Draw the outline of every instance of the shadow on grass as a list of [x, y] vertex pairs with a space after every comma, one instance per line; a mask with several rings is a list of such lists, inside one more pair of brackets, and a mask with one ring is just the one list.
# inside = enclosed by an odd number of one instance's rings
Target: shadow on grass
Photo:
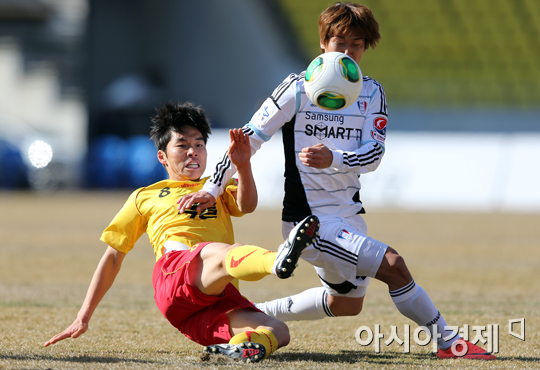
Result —
[[[279, 352], [272, 355], [271, 359], [278, 362], [301, 361], [309, 361], [323, 363], [334, 363], [338, 362], [351, 364], [358, 363], [376, 363], [380, 364], [389, 363], [398, 364], [396, 363], [411, 364], [415, 361], [435, 360], [436, 361], [453, 361], [453, 359], [437, 359], [434, 354], [418, 353], [405, 353], [396, 351], [380, 353], [372, 353], [353, 351], [342, 351], [338, 354], [331, 354], [311, 352]], [[502, 361], [509, 362], [540, 363], [540, 358], [534, 357], [504, 356], [497, 356], [497, 362]], [[473, 361], [481, 361], [479, 360], [470, 360]]]
[[394, 352], [374, 353], [352, 351], [342, 351], [338, 354], [332, 354], [312, 352], [280, 352], [271, 356], [274, 361], [286, 362], [293, 361], [306, 361], [335, 363], [337, 362], [348, 363], [352, 364], [361, 362], [364, 363], [383, 363], [387, 362], [398, 363], [410, 363], [416, 360], [425, 360], [431, 358], [436, 358], [431, 354]]
[[540, 363], [540, 358], [536, 357], [531, 357], [511, 356], [497, 356], [496, 354], [498, 362], [499, 361], [516, 361], [531, 362], [535, 362]]
[[58, 357], [47, 355], [7, 355], [3, 354], [5, 355], [0, 355], [0, 360], [19, 360], [23, 361], [27, 360], [50, 361], [70, 362], [79, 363], [124, 363], [122, 362], [131, 363], [139, 363], [144, 364], [161, 363], [157, 361], [122, 358], [110, 357], [98, 356], [78, 356]]

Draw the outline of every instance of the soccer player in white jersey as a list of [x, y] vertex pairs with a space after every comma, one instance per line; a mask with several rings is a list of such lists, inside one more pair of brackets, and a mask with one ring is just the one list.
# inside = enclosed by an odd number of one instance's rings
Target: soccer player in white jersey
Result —
[[[304, 71], [299, 75], [291, 74], [274, 91], [243, 129], [249, 135], [253, 153], [278, 130], [282, 129], [285, 157], [285, 193], [282, 215], [284, 236], [305, 216], [314, 213], [321, 221], [320, 236], [315, 243], [304, 251], [300, 257], [314, 265], [324, 287], [310, 289], [295, 295], [263, 303], [257, 306], [265, 312], [281, 320], [312, 320], [326, 317], [358, 315], [362, 309], [365, 293], [371, 277], [386, 283], [393, 301], [400, 312], [415, 322], [441, 335], [437, 340], [439, 348], [437, 356], [443, 358], [457, 357], [455, 353], [467, 353], [462, 357], [474, 359], [496, 359], [493, 355], [447, 330], [446, 322], [427, 294], [413, 279], [404, 260], [393, 248], [368, 236], [366, 224], [362, 216], [363, 210], [359, 195], [361, 174], [376, 170], [384, 155], [388, 115], [385, 93], [380, 83], [370, 77], [364, 77], [362, 90], [356, 102], [346, 109], [330, 112], [317, 107], [309, 101], [304, 90]], [[379, 27], [370, 9], [363, 5], [337, 2], [329, 6], [319, 17], [320, 46], [323, 53], [337, 51], [347, 54], [360, 64], [363, 53], [370, 47], [375, 47], [380, 38]], [[235, 170], [234, 166], [225, 155], [213, 175], [200, 192], [180, 198], [178, 207], [181, 211], [199, 202], [199, 209], [203, 209], [213, 203]]]

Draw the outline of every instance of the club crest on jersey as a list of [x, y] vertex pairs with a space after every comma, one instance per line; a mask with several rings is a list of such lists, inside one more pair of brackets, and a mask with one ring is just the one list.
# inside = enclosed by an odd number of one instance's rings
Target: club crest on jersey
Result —
[[347, 231], [348, 230], [342, 229], [338, 231], [337, 236], [338, 239], [351, 240], [352, 238], [352, 234]]
[[366, 113], [367, 109], [367, 102], [366, 98], [359, 98], [357, 102], [358, 108], [359, 108], [360, 114], [364, 115]]

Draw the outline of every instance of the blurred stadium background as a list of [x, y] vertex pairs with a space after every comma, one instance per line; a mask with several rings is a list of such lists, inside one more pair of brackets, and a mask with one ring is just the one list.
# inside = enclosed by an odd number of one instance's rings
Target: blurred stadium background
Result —
[[[226, 128], [242, 126], [288, 73], [302, 71], [318, 53], [317, 16], [331, 1], [271, 0], [231, 0], [227, 1], [147, 0], [0, 0], [0, 190], [50, 191], [60, 189], [132, 189], [161, 179], [166, 175], [154, 156], [155, 150], [147, 138], [153, 108], [171, 100], [190, 100], [205, 107], [216, 130], [210, 142], [209, 168], [227, 146]], [[364, 74], [376, 79], [384, 85], [390, 108], [387, 154], [379, 170], [364, 177], [362, 197], [367, 208], [432, 209], [540, 212], [540, 67], [540, 2], [533, 0], [384, 0], [366, 0], [380, 22], [382, 39], [378, 47], [365, 54], [361, 66]], [[281, 203], [282, 160], [278, 135], [262, 149], [276, 160], [269, 164], [264, 153], [254, 158], [263, 206], [275, 207]]]

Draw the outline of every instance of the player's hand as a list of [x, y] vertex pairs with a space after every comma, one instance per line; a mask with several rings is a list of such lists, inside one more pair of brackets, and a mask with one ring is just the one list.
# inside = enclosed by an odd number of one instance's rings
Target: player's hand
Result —
[[180, 198], [177, 202], [178, 206], [177, 207], [179, 213], [184, 213], [184, 211], [191, 208], [195, 203], [199, 203], [196, 209], [197, 212], [201, 212], [215, 204], [216, 200], [213, 195], [201, 190], [195, 193], [188, 194]]
[[228, 155], [232, 163], [238, 168], [245, 166], [250, 164], [251, 152], [251, 148], [250, 144], [249, 135], [245, 133], [240, 129], [229, 129], [230, 139], [231, 143], [230, 143], [228, 151]]
[[80, 319], [76, 319], [67, 329], [51, 338], [50, 340], [44, 343], [44, 347], [57, 343], [57, 342], [67, 338], [77, 338], [88, 330], [88, 323], [83, 323]]
[[302, 150], [298, 155], [300, 160], [305, 166], [317, 168], [321, 169], [330, 167], [332, 163], [333, 159], [333, 155], [330, 149], [328, 149], [325, 145], [321, 144], [316, 144], [315, 146], [307, 147], [302, 149]]

